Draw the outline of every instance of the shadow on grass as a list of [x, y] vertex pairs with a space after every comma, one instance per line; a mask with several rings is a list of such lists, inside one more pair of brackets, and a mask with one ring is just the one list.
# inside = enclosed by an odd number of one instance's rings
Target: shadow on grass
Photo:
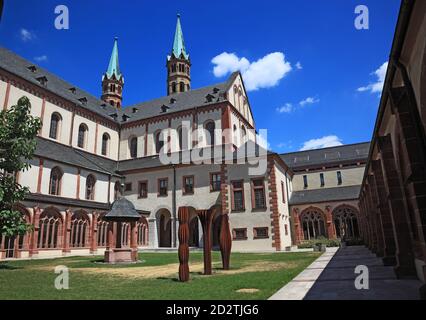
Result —
[[7, 263], [0, 263], [0, 270], [13, 270], [22, 269], [22, 267], [20, 267], [12, 266]]

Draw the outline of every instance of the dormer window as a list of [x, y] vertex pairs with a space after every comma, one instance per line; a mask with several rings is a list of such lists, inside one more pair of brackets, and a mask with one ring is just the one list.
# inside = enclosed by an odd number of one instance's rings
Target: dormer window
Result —
[[213, 87], [213, 93], [216, 94], [221, 90], [215, 87], [214, 89]]
[[134, 107], [133, 109], [132, 107], [132, 113], [137, 113], [138, 111], [138, 109]]
[[214, 98], [214, 96], [210, 94], [209, 93], [206, 97], [207, 102], [212, 102]]
[[171, 98], [170, 100], [170, 104], [174, 104], [177, 100], [175, 98]]
[[122, 121], [124, 122], [128, 121], [126, 120], [130, 118], [128, 115], [124, 114], [123, 114], [122, 117]]
[[34, 73], [34, 72], [38, 71], [37, 70], [36, 66], [32, 65], [27, 67], [30, 71]]
[[87, 104], [87, 98], [86, 97], [83, 97], [78, 99], [83, 105], [85, 105]]
[[69, 91], [74, 94], [76, 93], [76, 88], [74, 87], [70, 88], [69, 87]]
[[114, 119], [115, 120], [117, 120], [118, 114], [116, 113], [112, 114], [110, 114], [110, 117]]
[[161, 112], [164, 113], [168, 111], [168, 109], [170, 109], [168, 106], [164, 105], [162, 105], [161, 108]]
[[104, 102], [102, 105], [101, 103], [101, 108], [106, 109], [106, 105]]
[[43, 77], [39, 77], [35, 79], [43, 86], [46, 86], [47, 85], [47, 81], [48, 81], [46, 77], [45, 76], [41, 76]]

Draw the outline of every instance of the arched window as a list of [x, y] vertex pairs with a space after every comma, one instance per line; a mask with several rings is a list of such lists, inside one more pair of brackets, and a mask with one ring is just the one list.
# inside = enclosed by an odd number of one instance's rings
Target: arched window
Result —
[[131, 232], [130, 223], [126, 222], [122, 222], [121, 225], [121, 246], [124, 247], [129, 247], [129, 241], [131, 234], [130, 234]]
[[163, 132], [159, 131], [155, 134], [155, 143], [156, 153], [160, 153], [161, 149], [163, 148], [164, 144], [163, 138], [161, 134]]
[[49, 194], [52, 195], [60, 195], [61, 193], [61, 185], [63, 173], [61, 169], [58, 167], [54, 167], [51, 171], [50, 175], [49, 190]]
[[99, 216], [97, 224], [98, 235], [97, 242], [98, 247], [106, 247], [107, 245], [108, 224], [108, 222], [104, 220], [103, 219], [103, 218], [105, 214], [103, 214]]
[[62, 119], [61, 117], [57, 112], [53, 113], [51, 117], [50, 126], [49, 137], [53, 139], [58, 139], [59, 137], [59, 133], [61, 121]]
[[357, 218], [355, 210], [348, 206], [340, 206], [333, 211], [333, 218], [337, 237], [343, 239], [359, 238], [359, 231]]
[[89, 231], [90, 221], [86, 213], [80, 211], [73, 214], [71, 218], [70, 246], [70, 247], [75, 248], [82, 248], [90, 246], [89, 241]]
[[101, 151], [102, 155], [107, 156], [109, 152], [110, 137], [108, 133], [104, 133], [102, 137], [102, 149]]
[[307, 240], [315, 239], [321, 237], [326, 237], [326, 232], [323, 214], [318, 210], [313, 208], [307, 210], [303, 212], [300, 219], [303, 227], [304, 239]]
[[86, 194], [85, 196], [86, 200], [94, 200], [95, 192], [95, 190], [96, 178], [91, 174], [87, 176], [86, 181]]
[[86, 125], [84, 124], [80, 124], [78, 134], [78, 147], [83, 148], [87, 147], [86, 146], [88, 129]]
[[130, 143], [130, 157], [133, 158], [137, 158], [137, 137], [132, 137], [130, 140], [129, 145]]
[[175, 87], [177, 87], [175, 82], [173, 82], [172, 85], [172, 93], [176, 93], [177, 88]]
[[205, 128], [206, 140], [207, 145], [211, 145], [211, 146], [215, 144], [215, 124], [213, 121], [209, 121], [205, 124]]
[[117, 200], [121, 195], [121, 183], [118, 181], [116, 181], [114, 187], [114, 200]]
[[241, 128], [241, 142], [244, 143], [246, 142], [246, 137], [247, 133], [245, 128], [243, 125]]
[[180, 82], [180, 92], [185, 92], [185, 86], [184, 82]]
[[50, 249], [61, 248], [62, 220], [61, 215], [56, 210], [52, 209], [45, 209], [41, 215], [39, 221], [39, 229], [37, 247], [40, 248], [48, 248]]
[[137, 223], [137, 240], [138, 246], [147, 246], [148, 244], [148, 224], [145, 218], [143, 216]]
[[183, 148], [183, 131], [182, 127], [180, 127], [177, 129], [178, 141], [178, 150], [182, 150]]

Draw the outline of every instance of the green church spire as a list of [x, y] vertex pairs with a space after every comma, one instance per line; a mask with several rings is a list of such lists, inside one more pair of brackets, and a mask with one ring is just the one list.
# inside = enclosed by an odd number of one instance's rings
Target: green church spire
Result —
[[115, 79], [120, 80], [122, 76], [119, 65], [118, 48], [118, 39], [119, 38], [115, 37], [114, 44], [109, 64], [106, 74], [107, 78], [111, 79], [114, 74], [116, 78]]
[[183, 34], [180, 21], [180, 14], [177, 14], [177, 21], [175, 34], [173, 47], [172, 54], [177, 58], [181, 57], [182, 54], [185, 59], [189, 59], [189, 54], [187, 54], [185, 47]]

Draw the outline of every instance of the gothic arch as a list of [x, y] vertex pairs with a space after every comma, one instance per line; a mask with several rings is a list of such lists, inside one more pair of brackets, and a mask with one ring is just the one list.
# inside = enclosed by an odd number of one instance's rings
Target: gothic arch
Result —
[[69, 242], [71, 248], [82, 248], [89, 247], [90, 221], [88, 213], [83, 210], [75, 211], [71, 217], [70, 230], [71, 230]]
[[37, 247], [41, 249], [59, 249], [62, 247], [63, 239], [63, 220], [62, 216], [60, 212], [56, 207], [51, 206], [44, 209], [40, 216], [39, 222], [39, 226], [37, 243]]
[[337, 237], [342, 239], [353, 238], [359, 238], [360, 234], [359, 229], [358, 219], [359, 213], [358, 209], [353, 206], [345, 204], [341, 204], [332, 211], [332, 215], [333, 221], [335, 228]]
[[157, 211], [156, 216], [157, 228], [158, 246], [161, 247], [171, 247], [172, 245], [172, 225], [171, 212], [167, 209], [161, 209]]
[[326, 217], [324, 212], [320, 208], [311, 206], [307, 208], [302, 211], [299, 217], [304, 239], [307, 240], [315, 239], [321, 237], [327, 237], [326, 222]]

